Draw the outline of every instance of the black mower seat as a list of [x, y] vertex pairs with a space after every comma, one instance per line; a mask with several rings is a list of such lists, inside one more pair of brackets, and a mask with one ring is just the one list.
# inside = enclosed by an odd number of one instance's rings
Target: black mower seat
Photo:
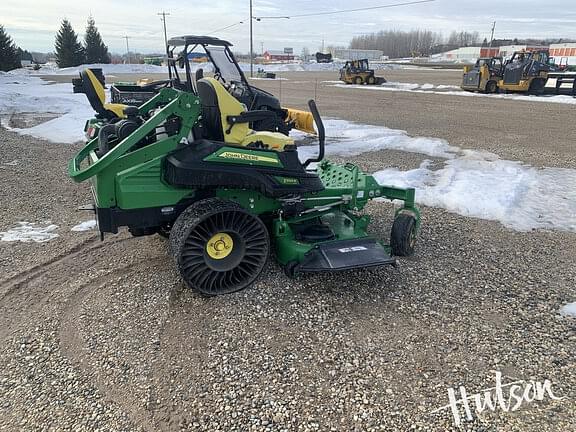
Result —
[[[226, 153], [235, 153], [243, 148], [205, 139], [201, 139], [180, 147], [167, 155], [163, 162], [163, 180], [170, 185], [206, 190], [217, 188], [246, 189], [258, 191], [266, 196], [275, 198], [287, 195], [297, 195], [322, 191], [325, 187], [316, 173], [306, 171], [299, 160], [297, 151], [293, 150], [281, 151], [259, 149], [253, 151], [254, 155], [280, 161], [277, 165], [266, 164], [262, 165], [257, 163], [250, 165], [241, 162], [233, 163], [230, 158], [218, 157], [224, 149]], [[292, 181], [281, 181], [288, 178]]]
[[263, 144], [266, 148], [283, 152], [285, 146], [291, 146], [295, 143], [291, 138], [277, 132], [251, 130], [248, 123], [268, 118], [268, 117], [276, 114], [270, 111], [247, 111], [245, 106], [231, 95], [220, 82], [213, 78], [202, 78], [197, 83], [197, 89], [201, 100], [203, 124], [209, 139], [236, 145], [247, 146], [259, 143]]
[[93, 109], [102, 117], [106, 119], [121, 118], [125, 118], [124, 110], [128, 105], [112, 103], [106, 103], [105, 89], [94, 73], [94, 72], [89, 69], [85, 69], [81, 74], [84, 90], [85, 93]]

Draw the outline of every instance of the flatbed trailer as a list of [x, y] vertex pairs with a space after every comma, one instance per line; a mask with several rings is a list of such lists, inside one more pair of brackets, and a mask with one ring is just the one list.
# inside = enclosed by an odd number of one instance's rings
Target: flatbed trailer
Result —
[[[551, 93], [559, 95], [560, 94], [568, 94], [576, 97], [576, 72], [548, 72], [548, 78], [545, 89], [545, 92], [549, 94]], [[549, 85], [551, 80], [556, 80], [553, 87]]]

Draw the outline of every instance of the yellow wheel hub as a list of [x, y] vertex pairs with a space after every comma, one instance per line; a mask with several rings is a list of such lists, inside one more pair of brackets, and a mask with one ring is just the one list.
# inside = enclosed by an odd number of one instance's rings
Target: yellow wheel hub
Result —
[[206, 250], [211, 259], [221, 259], [225, 258], [232, 252], [234, 244], [233, 240], [231, 236], [225, 233], [218, 233], [210, 238], [206, 246]]

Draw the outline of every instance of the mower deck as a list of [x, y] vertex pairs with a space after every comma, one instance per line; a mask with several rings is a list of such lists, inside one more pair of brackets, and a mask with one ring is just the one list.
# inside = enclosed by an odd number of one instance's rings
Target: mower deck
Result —
[[340, 271], [354, 269], [396, 264], [396, 259], [390, 256], [383, 245], [375, 239], [370, 237], [345, 240], [338, 240], [319, 244], [315, 246], [309, 251], [301, 262], [294, 266], [294, 272], [297, 273], [333, 271]]

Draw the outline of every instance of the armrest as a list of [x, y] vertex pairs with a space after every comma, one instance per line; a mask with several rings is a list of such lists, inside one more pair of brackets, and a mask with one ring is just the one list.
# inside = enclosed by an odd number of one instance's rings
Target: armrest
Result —
[[232, 128], [235, 124], [242, 123], [251, 123], [257, 121], [268, 119], [275, 118], [277, 114], [275, 112], [266, 110], [254, 110], [250, 111], [243, 112], [238, 115], [227, 116], [226, 119], [229, 125], [229, 126], [226, 130], [226, 134], [229, 134]]
[[248, 111], [242, 113], [238, 115], [231, 116], [227, 116], [227, 122], [230, 124], [245, 123], [249, 123], [255, 121], [267, 119], [276, 117], [276, 113], [272, 111], [266, 110], [254, 110]]

